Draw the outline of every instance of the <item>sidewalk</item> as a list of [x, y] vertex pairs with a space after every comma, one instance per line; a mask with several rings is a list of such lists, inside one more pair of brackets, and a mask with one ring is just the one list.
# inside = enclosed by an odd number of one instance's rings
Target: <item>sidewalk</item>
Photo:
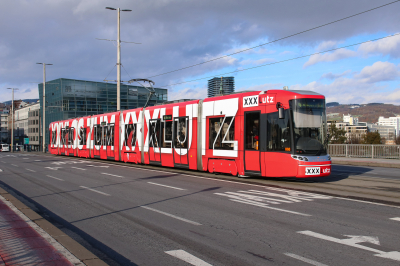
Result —
[[399, 168], [400, 168], [400, 160], [398, 159], [382, 159], [362, 158], [358, 158], [338, 157], [332, 157], [332, 162], [333, 164], [346, 165], [363, 166], [378, 167]]
[[[15, 207], [0, 196], [0, 265], [66, 265], [77, 265], [72, 263], [62, 255], [62, 253], [58, 250], [45, 238], [46, 234], [34, 228], [28, 223], [32, 223], [37, 226], [24, 215], [18, 211]], [[79, 264], [84, 265], [82, 264], [76, 259]]]
[[31, 266], [35, 265], [46, 266], [85, 266], [105, 266], [106, 264], [96, 256], [42, 217], [25, 205], [2, 188], [0, 188], [0, 266]]

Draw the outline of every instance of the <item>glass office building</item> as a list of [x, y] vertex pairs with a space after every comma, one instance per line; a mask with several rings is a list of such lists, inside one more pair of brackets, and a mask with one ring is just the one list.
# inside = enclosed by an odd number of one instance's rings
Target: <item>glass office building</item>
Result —
[[[98, 82], [60, 78], [46, 82], [45, 94], [46, 102], [45, 118], [46, 128], [46, 135], [45, 142], [49, 143], [48, 127], [51, 122], [68, 119], [116, 111], [117, 109], [117, 84], [113, 83]], [[121, 84], [121, 110], [133, 109], [144, 106], [149, 95], [149, 91], [141, 86], [137, 86]], [[168, 97], [168, 93], [167, 89], [155, 88], [156, 95], [152, 96], [148, 105], [150, 106], [167, 101]], [[43, 83], [38, 85], [40, 104], [40, 114], [43, 114]]]

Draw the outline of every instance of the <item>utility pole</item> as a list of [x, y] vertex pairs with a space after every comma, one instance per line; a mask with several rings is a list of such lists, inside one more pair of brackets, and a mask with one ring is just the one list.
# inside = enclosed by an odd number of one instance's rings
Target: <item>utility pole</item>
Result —
[[43, 66], [43, 93], [42, 97], [43, 105], [42, 104], [43, 110], [42, 127], [42, 145], [43, 153], [45, 153], [46, 152], [45, 147], [45, 132], [46, 134], [45, 127], [45, 105], [46, 101], [45, 97], [45, 93], [46, 75], [46, 65], [51, 65], [53, 64], [40, 63], [36, 63], [38, 64], [42, 64]]
[[13, 152], [14, 135], [14, 90], [18, 90], [18, 88], [7, 88], [12, 90], [12, 118], [11, 135], [11, 152]]
[[114, 8], [110, 7], [106, 7], [106, 9], [113, 10], [117, 10], [117, 26], [118, 24], [117, 31], [117, 77], [117, 111], [120, 111], [120, 95], [121, 77], [121, 48], [120, 29], [120, 11], [131, 11], [133, 10], [126, 9]]

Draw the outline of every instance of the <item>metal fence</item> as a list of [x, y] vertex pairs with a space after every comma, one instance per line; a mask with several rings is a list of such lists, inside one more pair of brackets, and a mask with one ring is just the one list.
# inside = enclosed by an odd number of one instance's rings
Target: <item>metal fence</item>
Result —
[[361, 158], [384, 159], [400, 159], [400, 145], [383, 145], [361, 144], [328, 144], [328, 149], [330, 156], [337, 157], [348, 157]]

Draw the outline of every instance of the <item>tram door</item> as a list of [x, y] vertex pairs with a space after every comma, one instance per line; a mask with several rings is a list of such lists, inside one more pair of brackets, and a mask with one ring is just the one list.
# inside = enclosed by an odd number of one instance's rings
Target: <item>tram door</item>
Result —
[[189, 125], [189, 117], [176, 117], [178, 118], [174, 118], [174, 128], [173, 132], [174, 138], [173, 137], [174, 150], [173, 155], [174, 153], [174, 164], [177, 166], [181, 165], [186, 167], [189, 163], [188, 156], [188, 147]]
[[261, 173], [260, 160], [260, 111], [254, 111], [250, 112], [245, 112], [244, 115], [244, 160], [245, 172]]
[[149, 161], [155, 163], [161, 163], [161, 159], [160, 138], [160, 126], [161, 124], [160, 119], [152, 119], [150, 120], [149, 121], [149, 151], [148, 153], [149, 157]]

